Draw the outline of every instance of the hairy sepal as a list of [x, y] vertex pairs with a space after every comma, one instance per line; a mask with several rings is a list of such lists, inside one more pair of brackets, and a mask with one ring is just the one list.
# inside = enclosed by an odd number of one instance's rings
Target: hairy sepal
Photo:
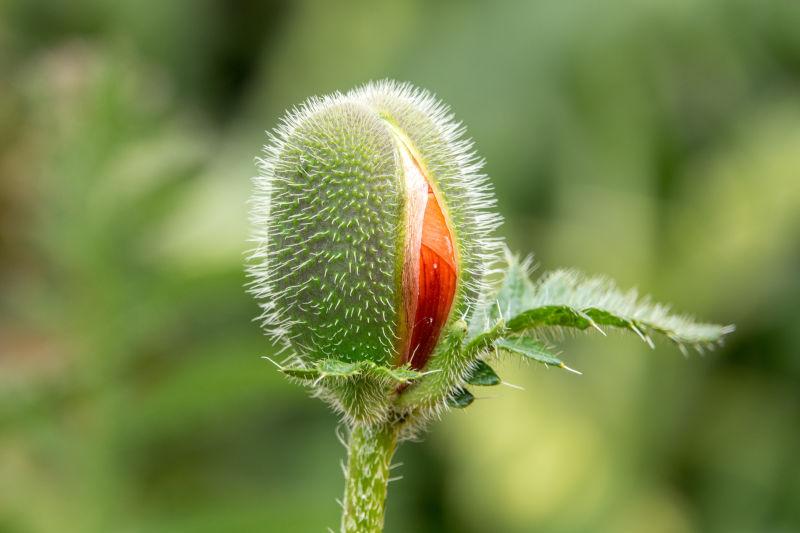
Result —
[[256, 178], [252, 217], [257, 245], [250, 258], [251, 291], [261, 303], [263, 324], [272, 337], [307, 361], [320, 360], [333, 352], [346, 361], [370, 360], [379, 364], [392, 362], [397, 343], [399, 295], [399, 246], [404, 228], [403, 184], [394, 139], [378, 115], [362, 103], [339, 93], [319, 99], [312, 99], [288, 114], [271, 139], [260, 165], [262, 174]]
[[454, 230], [453, 237], [459, 269], [459, 279], [450, 315], [450, 323], [458, 320], [476, 305], [480, 297], [487, 289], [487, 276], [502, 252], [502, 241], [493, 236], [502, 219], [496, 211], [496, 201], [488, 177], [482, 172], [483, 162], [475, 153], [472, 141], [465, 136], [465, 128], [455, 118], [449, 108], [432, 94], [407, 84], [400, 84], [390, 81], [381, 81], [363, 86], [350, 93], [375, 109], [405, 137], [415, 156], [425, 168], [426, 176], [442, 201], [448, 223]]
[[491, 236], [500, 222], [488, 179], [481, 171], [482, 163], [447, 107], [428, 92], [387, 80], [368, 84], [346, 93], [311, 99], [289, 113], [271, 137], [260, 163], [261, 175], [256, 178], [252, 214], [256, 247], [250, 257], [251, 291], [261, 303], [264, 328], [275, 339], [308, 362], [334, 353], [347, 362], [367, 359], [380, 364], [396, 363], [398, 344], [402, 345], [407, 326], [402, 318], [403, 242], [407, 226], [404, 216], [407, 206], [398, 137], [425, 171], [425, 176], [439, 199], [457, 252], [458, 274], [448, 325], [473, 308], [484, 290], [486, 276], [499, 251], [499, 241]]

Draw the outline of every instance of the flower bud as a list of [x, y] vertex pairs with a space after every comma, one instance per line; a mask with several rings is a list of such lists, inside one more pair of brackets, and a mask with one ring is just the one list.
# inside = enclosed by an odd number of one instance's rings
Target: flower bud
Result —
[[492, 235], [500, 220], [491, 210], [495, 199], [461, 126], [453, 118], [446, 107], [430, 94], [406, 84], [385, 81], [321, 98], [312, 98], [288, 114], [270, 138], [256, 179], [252, 217], [257, 245], [250, 259], [251, 289], [261, 304], [265, 329], [306, 363], [331, 358], [349, 362], [368, 361], [383, 366], [409, 366], [417, 371], [425, 368], [447, 324], [464, 316], [480, 297], [487, 268], [499, 247]]

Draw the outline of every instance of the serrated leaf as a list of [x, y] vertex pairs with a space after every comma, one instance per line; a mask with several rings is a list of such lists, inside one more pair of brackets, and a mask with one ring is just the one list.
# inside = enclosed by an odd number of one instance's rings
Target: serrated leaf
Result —
[[458, 388], [450, 394], [447, 400], [447, 404], [451, 407], [460, 409], [465, 408], [471, 404], [472, 404], [475, 398], [467, 389], [463, 388]]
[[501, 380], [494, 370], [483, 360], [478, 360], [470, 372], [466, 379], [466, 382], [471, 385], [482, 386], [492, 386], [500, 384]]
[[562, 367], [566, 365], [543, 343], [535, 339], [524, 337], [525, 338], [501, 339], [495, 342], [495, 346], [499, 349], [513, 353], [536, 361], [544, 364]]
[[592, 326], [602, 332], [601, 326], [609, 326], [631, 331], [651, 345], [650, 332], [662, 334], [680, 346], [689, 345], [697, 348], [710, 347], [719, 342], [723, 336], [733, 331], [733, 326], [697, 323], [687, 316], [671, 314], [667, 306], [653, 303], [647, 298], [640, 298], [635, 290], [621, 292], [613, 282], [601, 277], [585, 277], [575, 272], [561, 270], [547, 274], [536, 284], [533, 296], [528, 303], [528, 309], [513, 316], [505, 315], [507, 329], [513, 333], [539, 327], [566, 327], [584, 330]]

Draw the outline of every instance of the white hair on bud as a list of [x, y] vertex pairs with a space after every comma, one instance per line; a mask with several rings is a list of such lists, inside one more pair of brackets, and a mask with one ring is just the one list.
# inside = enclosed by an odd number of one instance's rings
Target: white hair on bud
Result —
[[504, 241], [494, 236], [503, 219], [496, 211], [496, 199], [488, 176], [482, 172], [484, 161], [475, 153], [473, 141], [466, 137], [466, 127], [455, 118], [449, 107], [431, 93], [407, 83], [399, 83], [392, 80], [381, 80], [355, 89], [349, 93], [376, 105], [381, 112], [389, 115], [414, 144], [430, 174], [429, 178], [443, 193], [446, 213], [452, 224], [459, 256], [460, 282], [451, 317], [456, 317], [475, 304], [482, 294], [488, 290], [487, 279], [491, 268], [501, 257]]
[[448, 107], [428, 92], [403, 83], [386, 80], [367, 84], [348, 92], [312, 98], [291, 110], [271, 133], [262, 158], [258, 159], [259, 175], [255, 177], [251, 211], [253, 249], [248, 258], [249, 290], [260, 303], [262, 324], [269, 335], [292, 352], [292, 357], [307, 362], [318, 357], [369, 358], [378, 363], [392, 364], [398, 343], [398, 314], [402, 304], [399, 287], [403, 236], [403, 174], [398, 148], [388, 126], [389, 122], [409, 138], [430, 174], [426, 176], [441, 193], [444, 211], [451, 224], [459, 265], [459, 281], [450, 319], [458, 318], [474, 306], [486, 287], [486, 276], [501, 251], [501, 242], [492, 235], [501, 222], [487, 176], [481, 172], [483, 164]]

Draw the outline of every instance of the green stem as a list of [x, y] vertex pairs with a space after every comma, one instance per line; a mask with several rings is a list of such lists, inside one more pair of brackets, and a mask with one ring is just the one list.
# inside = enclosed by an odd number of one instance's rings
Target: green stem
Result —
[[348, 448], [348, 462], [341, 528], [341, 533], [380, 533], [383, 529], [385, 506], [391, 459], [397, 446], [399, 426], [390, 424], [375, 426], [357, 425], [351, 430]]

